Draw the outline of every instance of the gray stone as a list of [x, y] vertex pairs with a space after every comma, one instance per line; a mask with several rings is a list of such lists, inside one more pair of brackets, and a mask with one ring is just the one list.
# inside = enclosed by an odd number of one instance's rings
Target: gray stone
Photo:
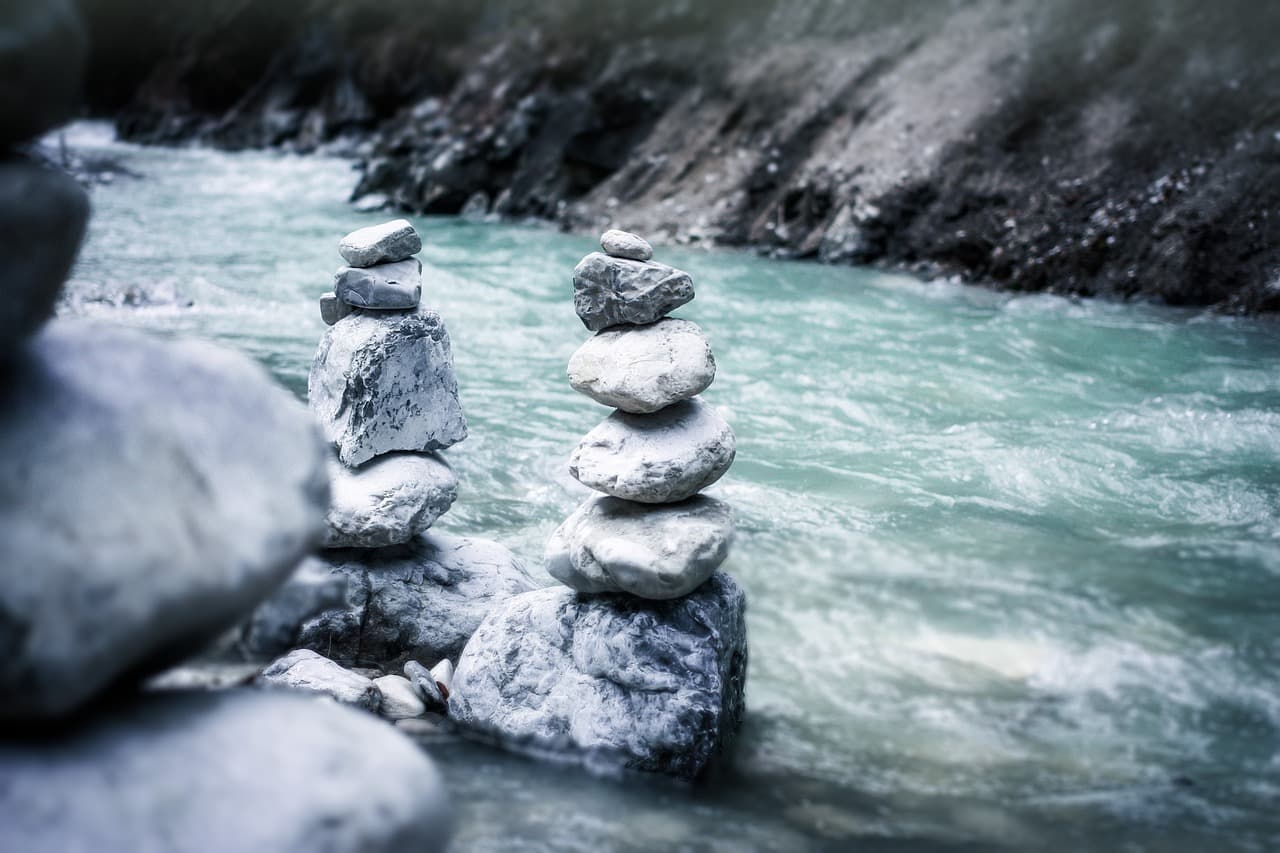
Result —
[[570, 473], [586, 486], [616, 497], [644, 503], [668, 503], [684, 500], [716, 482], [731, 466], [735, 453], [735, 437], [730, 427], [714, 409], [698, 397], [676, 404], [652, 414], [642, 415], [615, 412], [588, 433], [574, 450], [570, 459]]
[[667, 318], [646, 326], [624, 326], [603, 330], [585, 342], [572, 356], [568, 365], [568, 378], [573, 388], [600, 403], [636, 414], [651, 413], [701, 393], [713, 382], [716, 367], [709, 343], [697, 325], [681, 319]]
[[[5, 255], [4, 304], [0, 312], [0, 361], [5, 360], [50, 317], [62, 286], [75, 260], [87, 219], [89, 207], [85, 191], [67, 175], [25, 162], [0, 162], [0, 243], [9, 248]], [[0, 44], [6, 36], [0, 31]]]
[[510, 551], [493, 541], [434, 533], [421, 534], [404, 545], [368, 551], [352, 550], [324, 552], [313, 560], [328, 566], [331, 572], [348, 577], [348, 599], [344, 606], [322, 613], [300, 625], [296, 645], [312, 648], [345, 662], [385, 666], [410, 658], [431, 661], [455, 657], [487, 613], [506, 599], [535, 586], [525, 567]]
[[635, 234], [621, 230], [611, 229], [602, 234], [600, 244], [603, 251], [610, 256], [641, 261], [650, 260], [653, 256], [652, 246], [643, 238]]
[[409, 680], [402, 676], [391, 674], [374, 679], [373, 683], [382, 693], [382, 704], [379, 711], [382, 716], [394, 720], [420, 717], [426, 710], [426, 706], [420, 697], [416, 688]]
[[727, 557], [733, 534], [733, 513], [726, 503], [701, 495], [676, 504], [641, 504], [606, 496], [594, 496], [582, 504], [554, 533], [546, 548], [546, 569], [550, 575], [573, 589], [585, 593], [624, 592], [650, 599], [668, 599], [684, 596], [703, 584]]
[[458, 478], [444, 460], [435, 454], [392, 453], [374, 458], [355, 469], [348, 469], [336, 460], [330, 462], [331, 498], [326, 530], [321, 545], [330, 548], [354, 547], [371, 548], [402, 544], [415, 534], [427, 529], [452, 506], [457, 494]]
[[450, 718], [465, 728], [516, 750], [576, 754], [587, 761], [616, 761], [632, 768], [693, 778], [702, 772], [734, 736], [743, 718], [747, 652], [744, 594], [725, 573], [717, 573], [693, 595], [670, 601], [651, 601], [627, 595], [583, 596], [561, 586], [539, 590], [512, 598], [483, 622], [459, 660], [449, 703]]
[[573, 277], [575, 310], [586, 327], [594, 331], [620, 324], [645, 324], [654, 322], [695, 297], [691, 278], [687, 273], [659, 263], [616, 258], [600, 253], [591, 253], [582, 259], [574, 270]]
[[[12, 1], [0, 3], [0, 149], [32, 138], [73, 118], [79, 112], [83, 77], [88, 51], [87, 32], [75, 3], [68, 0], [42, 0], [35, 2]], [[6, 245], [28, 247], [27, 243], [9, 243], [5, 234]], [[5, 260], [11, 260], [20, 253], [9, 251]], [[29, 201], [39, 204], [38, 196], [31, 196]]]
[[414, 308], [419, 304], [421, 296], [421, 262], [413, 258], [399, 262], [383, 264], [368, 268], [344, 267], [339, 269], [334, 280], [334, 292], [338, 299], [352, 307], [374, 310], [405, 310]]
[[263, 659], [281, 655], [294, 648], [299, 626], [308, 619], [327, 610], [342, 606], [347, 599], [348, 577], [331, 573], [326, 566], [308, 560], [303, 562], [273, 594], [257, 608], [240, 628], [238, 644], [243, 653], [251, 659]]
[[390, 853], [444, 851], [451, 833], [452, 819], [441, 778], [424, 751], [390, 725], [367, 714], [317, 698], [284, 692], [243, 690], [153, 693], [124, 704], [102, 707], [54, 737], [23, 737], [0, 741], [0, 849], [28, 853], [60, 853], [98, 851], [142, 853], [201, 853], [212, 850], [245, 853]]
[[11, 367], [7, 384], [0, 391], [0, 603], [0, 717], [50, 715], [70, 711], [121, 676], [140, 677], [180, 661], [234, 625], [280, 584], [319, 537], [327, 504], [326, 453], [303, 406], [246, 357], [205, 344], [156, 340], [138, 333], [83, 321], [62, 319], [51, 321]]
[[333, 325], [353, 311], [352, 307], [340, 299], [333, 293], [326, 293], [321, 296], [319, 302], [322, 321], [327, 325]]
[[424, 666], [416, 661], [410, 660], [405, 663], [404, 672], [419, 696], [428, 708], [444, 708], [447, 699], [433, 673]]
[[350, 233], [339, 242], [339, 252], [345, 261], [353, 267], [370, 267], [380, 264], [395, 263], [409, 258], [421, 250], [422, 244], [419, 236], [411, 223], [404, 219], [398, 219], [362, 228]]
[[359, 465], [375, 456], [399, 450], [426, 451], [445, 448], [467, 437], [466, 421], [460, 405], [449, 336], [440, 315], [429, 309], [421, 308], [413, 312], [390, 314], [357, 312], [324, 332], [313, 362], [308, 384], [309, 401], [326, 439], [337, 446], [340, 460], [347, 466]]
[[378, 711], [383, 697], [378, 687], [367, 677], [347, 670], [333, 661], [309, 649], [298, 649], [268, 665], [257, 679], [259, 683], [266, 685], [323, 694], [343, 703], [357, 706], [372, 711]]

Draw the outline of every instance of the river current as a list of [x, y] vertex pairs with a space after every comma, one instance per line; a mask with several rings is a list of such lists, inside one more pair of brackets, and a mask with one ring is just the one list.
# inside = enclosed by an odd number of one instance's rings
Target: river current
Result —
[[[713, 778], [689, 787], [652, 779], [601, 778], [440, 736], [425, 743], [446, 776], [458, 815], [458, 851], [665, 850], [1280, 850], [1280, 324], [1155, 307], [1004, 294], [863, 269], [784, 262], [658, 246], [657, 258], [691, 272], [698, 297], [676, 314], [699, 323], [712, 341], [720, 372], [705, 398], [720, 408], [739, 436], [736, 466], [711, 492], [735, 505], [739, 537], [726, 567], [747, 589], [750, 650], [747, 723], [731, 759]], [[175, 335], [206, 338], [251, 354], [300, 397], [322, 326], [316, 302], [340, 262], [335, 244], [346, 231], [387, 218], [344, 203], [355, 177], [345, 160], [142, 148], [115, 143], [99, 126], [74, 126], [68, 138], [79, 151], [116, 157], [129, 172], [93, 190], [91, 230], [60, 311]], [[424, 242], [424, 302], [440, 311], [450, 330], [471, 438], [445, 453], [461, 477], [460, 498], [439, 528], [499, 540], [537, 567], [547, 536], [587, 493], [567, 475], [567, 453], [608, 411], [568, 388], [564, 364], [587, 334], [572, 311], [570, 271], [594, 241], [541, 227], [414, 218]]]

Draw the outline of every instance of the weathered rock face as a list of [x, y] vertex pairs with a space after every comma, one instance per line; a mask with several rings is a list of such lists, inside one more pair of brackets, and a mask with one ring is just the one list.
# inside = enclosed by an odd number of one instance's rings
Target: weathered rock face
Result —
[[411, 223], [403, 219], [398, 219], [363, 228], [351, 232], [339, 242], [339, 254], [353, 267], [369, 267], [403, 261], [422, 250], [421, 240]]
[[612, 496], [644, 503], [666, 503], [684, 500], [713, 484], [728, 470], [734, 458], [736, 442], [732, 429], [713, 408], [697, 397], [648, 415], [634, 415], [616, 411], [588, 433], [574, 450], [570, 459], [570, 473], [584, 485]]
[[456, 475], [442, 458], [435, 454], [393, 453], [377, 457], [356, 469], [349, 469], [334, 460], [330, 465], [331, 499], [322, 546], [330, 548], [372, 548], [403, 544], [415, 534], [425, 530], [450, 508], [456, 498], [458, 483]]
[[446, 448], [466, 437], [466, 422], [459, 401], [449, 335], [438, 313], [421, 308], [401, 314], [356, 311], [326, 331], [315, 355], [308, 383], [309, 401], [326, 439], [336, 445], [341, 462], [349, 466], [359, 465], [378, 455], [398, 450], [425, 451]]
[[[84, 231], [89, 209], [87, 195], [69, 176], [22, 161], [0, 162], [0, 242], [12, 249], [6, 254], [4, 278], [4, 304], [0, 314], [0, 361], [6, 360], [21, 342], [36, 331], [50, 316], [60, 290], [73, 264]], [[12, 82], [3, 78], [0, 89]], [[8, 37], [0, 33], [0, 44]]]
[[563, 587], [547, 588], [512, 598], [485, 620], [469, 643], [457, 667], [449, 703], [450, 717], [466, 728], [514, 748], [541, 751], [573, 750], [591, 758], [619, 761], [628, 767], [686, 777], [698, 776], [731, 740], [743, 718], [747, 654], [744, 595], [734, 580], [719, 572], [693, 596], [659, 603], [624, 595], [584, 596]]
[[653, 261], [637, 261], [613, 257], [597, 252], [585, 256], [573, 270], [574, 308], [586, 327], [594, 331], [620, 324], [645, 324], [654, 322], [695, 297], [691, 278], [687, 273]]
[[[1209, 4], [1192, 0], [1065, 0], [1049, 3], [846, 0], [755, 0], [747, 1], [619, 0], [587, 9], [573, 2], [515, 8], [501, 0], [479, 0], [462, 16], [451, 4], [414, 4], [394, 15], [384, 0], [348, 0], [358, 11], [338, 20], [321, 0], [234, 4], [237, 14], [174, 16], [175, 37], [139, 61], [136, 32], [152, 5], [144, 0], [115, 0], [95, 12], [95, 29], [116, 38], [116, 50], [94, 51], [100, 72], [89, 76], [99, 111], [116, 110], [125, 135], [159, 142], [195, 136], [230, 146], [277, 144], [311, 147], [350, 130], [357, 117], [372, 148], [355, 195], [380, 194], [403, 209], [455, 215], [478, 193], [502, 216], [547, 218], [588, 233], [621, 222], [662, 242], [750, 246], [772, 254], [842, 263], [880, 263], [983, 281], [1020, 291], [1150, 296], [1167, 302], [1252, 310], [1279, 309], [1280, 167], [1271, 105], [1280, 100], [1280, 59], [1272, 34], [1280, 29], [1280, 4], [1238, 0]], [[388, 69], [388, 55], [415, 57], [412, 76]]]
[[585, 593], [624, 592], [650, 599], [669, 599], [684, 596], [703, 584], [727, 557], [733, 534], [733, 516], [730, 506], [721, 501], [701, 495], [679, 503], [654, 506], [603, 496], [591, 497], [563, 522], [550, 539], [546, 551], [546, 569], [550, 575], [573, 589]]
[[335, 662], [309, 649], [298, 649], [273, 662], [264, 669], [258, 678], [259, 684], [325, 695], [340, 702], [376, 712], [380, 708], [383, 696], [380, 690], [370, 679], [345, 669]]
[[[36, 3], [8, 0], [0, 4], [0, 147], [5, 147], [36, 136], [74, 117], [79, 110], [82, 91], [81, 86], [88, 53], [87, 33], [76, 5], [68, 0], [42, 0]], [[34, 194], [29, 200], [38, 207], [42, 200]], [[7, 244], [9, 239], [7, 232], [0, 231]], [[27, 247], [30, 243], [8, 243]]]
[[486, 614], [511, 596], [533, 588], [533, 582], [523, 564], [503, 546], [486, 540], [432, 533], [419, 535], [403, 546], [367, 551], [328, 551], [308, 561], [347, 579], [347, 599], [343, 606], [327, 610], [299, 625], [293, 645], [309, 647], [344, 663], [387, 665], [411, 658], [429, 661], [455, 658]]
[[452, 818], [440, 777], [423, 751], [389, 725], [365, 713], [314, 698], [275, 691], [235, 690], [212, 692], [168, 692], [152, 694], [125, 705], [97, 709], [75, 728], [52, 737], [27, 737], [0, 743], [0, 849], [30, 853], [66, 853], [70, 851], [131, 851], [145, 853], [222, 850], [249, 853], [387, 853], [444, 851], [451, 832]]
[[340, 269], [334, 278], [334, 292], [338, 299], [352, 307], [376, 310], [399, 310], [412, 309], [419, 304], [421, 296], [421, 262], [413, 258], [393, 263], [381, 264], [370, 268], [346, 267]]
[[0, 664], [0, 717], [60, 714], [74, 709], [124, 673], [136, 675], [174, 663], [236, 623], [283, 580], [319, 537], [327, 503], [326, 455], [305, 409], [246, 358], [207, 345], [156, 341], [139, 334], [76, 321], [55, 320], [29, 343], [0, 392], [0, 450], [0, 633], [6, 653]]
[[695, 323], [674, 318], [666, 318], [650, 325], [607, 329], [587, 340], [572, 356], [567, 366], [570, 386], [598, 402], [631, 413], [651, 413], [701, 393], [714, 381], [716, 366], [709, 342]]

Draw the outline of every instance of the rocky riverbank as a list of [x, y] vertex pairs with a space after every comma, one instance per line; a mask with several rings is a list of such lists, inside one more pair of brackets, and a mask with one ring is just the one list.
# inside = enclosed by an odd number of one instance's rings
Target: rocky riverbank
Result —
[[972, 0], [885, 5], [865, 0], [562, 3], [521, 6], [490, 0], [458, 10], [448, 1], [351, 0], [338, 11], [314, 0], [261, 4], [232, 0], [160, 12], [135, 0], [87, 0], [95, 49], [88, 80], [94, 112], [113, 116], [125, 138], [158, 144], [194, 140], [225, 147], [339, 148], [362, 157], [355, 197], [412, 211], [543, 218], [583, 232], [623, 223], [665, 243], [747, 246], [779, 256], [886, 265], [1028, 291], [1133, 297], [1236, 311], [1270, 311], [1280, 307], [1280, 63], [1266, 37], [1280, 27], [1280, 8], [1244, 2], [1030, 3]]

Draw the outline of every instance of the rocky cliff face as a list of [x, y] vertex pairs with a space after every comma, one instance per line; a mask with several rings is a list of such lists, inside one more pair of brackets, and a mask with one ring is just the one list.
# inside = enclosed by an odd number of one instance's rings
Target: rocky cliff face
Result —
[[336, 11], [320, 0], [220, 0], [173, 12], [134, 0], [87, 0], [94, 39], [90, 97], [97, 111], [115, 116], [124, 136], [149, 143], [193, 139], [228, 147], [340, 145], [361, 155], [363, 171], [353, 195], [384, 194], [399, 208], [434, 213], [479, 212], [550, 219], [570, 228], [597, 231], [614, 224], [672, 242], [748, 246], [781, 256], [897, 266], [1020, 290], [1131, 297], [1243, 311], [1280, 309], [1280, 56], [1266, 42], [1280, 27], [1280, 6], [1235, 0], [1206, 5], [1183, 0], [1024, 2], [1013, 0], [804, 0], [555, 2], [416, 0], [349, 0]]

